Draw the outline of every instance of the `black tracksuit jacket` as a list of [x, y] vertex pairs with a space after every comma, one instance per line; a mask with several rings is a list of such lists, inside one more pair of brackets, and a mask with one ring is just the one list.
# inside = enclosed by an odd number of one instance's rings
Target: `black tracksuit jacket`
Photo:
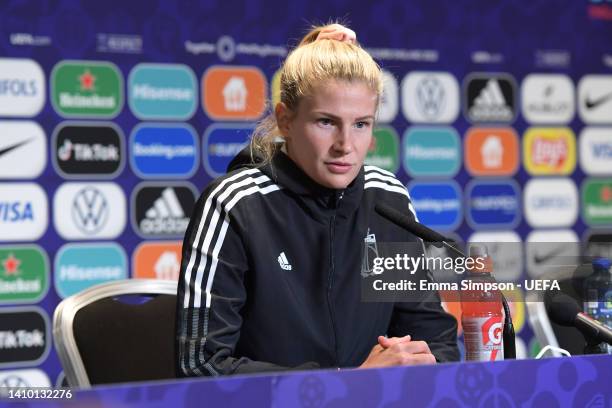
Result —
[[178, 290], [176, 348], [179, 374], [184, 376], [233, 374], [296, 369], [358, 366], [365, 360], [380, 335], [397, 336], [411, 335], [413, 339], [426, 341], [438, 362], [459, 360], [456, 338], [456, 320], [441, 308], [438, 293], [429, 293], [428, 300], [421, 302], [361, 302], [361, 267], [365, 235], [374, 233], [378, 242], [417, 241], [414, 236], [389, 222], [373, 211], [375, 203], [384, 202], [406, 211], [411, 207], [406, 189], [392, 174], [373, 166], [364, 166], [354, 181], [345, 190], [332, 190], [316, 184], [281, 151], [276, 154], [271, 165], [260, 167], [249, 165], [250, 157], [244, 150], [230, 165], [229, 172], [208, 185], [197, 203], [184, 239], [183, 254]]

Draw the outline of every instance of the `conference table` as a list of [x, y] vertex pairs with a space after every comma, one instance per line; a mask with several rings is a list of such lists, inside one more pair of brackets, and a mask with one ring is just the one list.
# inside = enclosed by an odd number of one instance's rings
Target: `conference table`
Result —
[[[612, 407], [612, 355], [597, 355], [556, 358], [498, 361], [500, 362], [450, 363], [433, 365], [360, 370], [323, 370], [212, 378], [199, 378], [98, 386], [88, 390], [74, 391], [72, 399], [54, 400], [28, 400], [25, 406], [30, 407], [206, 407], [298, 407], [307, 408], [330, 407], [381, 407], [390, 408], [411, 406], [446, 407], [576, 407], [605, 408]], [[10, 406], [23, 406], [24, 401], [4, 400]]]

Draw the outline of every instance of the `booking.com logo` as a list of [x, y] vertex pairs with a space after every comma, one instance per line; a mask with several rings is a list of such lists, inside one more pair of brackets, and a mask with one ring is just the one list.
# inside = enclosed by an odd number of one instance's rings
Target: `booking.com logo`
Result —
[[409, 189], [411, 200], [419, 217], [419, 221], [431, 228], [446, 230], [453, 230], [460, 224], [462, 211], [460, 190], [458, 186], [455, 182], [415, 182], [410, 184]]
[[134, 130], [130, 138], [130, 163], [136, 174], [143, 178], [187, 178], [194, 174], [198, 166], [199, 150], [195, 132], [191, 126], [184, 124], [140, 124]]

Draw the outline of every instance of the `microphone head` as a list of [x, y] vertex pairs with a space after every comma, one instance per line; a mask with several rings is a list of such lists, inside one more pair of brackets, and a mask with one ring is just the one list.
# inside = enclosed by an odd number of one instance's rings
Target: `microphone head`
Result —
[[556, 323], [563, 326], [573, 326], [577, 315], [582, 312], [576, 301], [571, 297], [563, 293], [556, 293], [550, 300], [546, 299], [545, 304], [547, 312], [551, 320]]
[[393, 207], [384, 203], [377, 203], [375, 206], [375, 211], [382, 216], [394, 223], [409, 231], [416, 236], [422, 239], [426, 242], [439, 243], [438, 247], [442, 246], [441, 241], [448, 241], [445, 237], [423, 225], [416, 221], [412, 212], [408, 211], [404, 213], [397, 210]]

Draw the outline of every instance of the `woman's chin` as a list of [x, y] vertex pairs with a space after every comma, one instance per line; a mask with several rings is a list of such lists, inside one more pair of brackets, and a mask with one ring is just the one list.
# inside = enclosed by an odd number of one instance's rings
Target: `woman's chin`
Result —
[[317, 182], [325, 187], [335, 189], [343, 189], [347, 187], [354, 179], [357, 176], [351, 172], [343, 174], [336, 174], [327, 172], [326, 174], [322, 175], [318, 178]]

